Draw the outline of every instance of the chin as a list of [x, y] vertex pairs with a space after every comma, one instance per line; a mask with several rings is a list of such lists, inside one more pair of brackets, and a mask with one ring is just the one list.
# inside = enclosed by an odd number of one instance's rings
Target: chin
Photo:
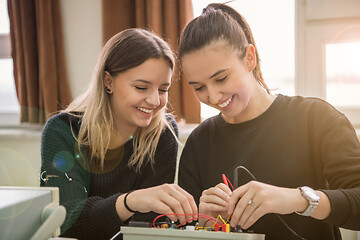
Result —
[[136, 125], [139, 127], [144, 128], [150, 125], [151, 121], [151, 120], [147, 121], [139, 121]]

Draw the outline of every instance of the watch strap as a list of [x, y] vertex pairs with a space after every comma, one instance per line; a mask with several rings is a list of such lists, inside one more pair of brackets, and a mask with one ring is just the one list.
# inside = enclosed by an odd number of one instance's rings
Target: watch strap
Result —
[[313, 199], [309, 197], [309, 196], [305, 194], [304, 189], [305, 188], [309, 189], [315, 193], [317, 195], [314, 190], [308, 187], [301, 187], [297, 188], [300, 190], [302, 196], [307, 200], [309, 204], [305, 211], [301, 212], [296, 212], [298, 211], [294, 212], [302, 216], [310, 216], [312, 213], [317, 207], [319, 203], [319, 198], [317, 199]]

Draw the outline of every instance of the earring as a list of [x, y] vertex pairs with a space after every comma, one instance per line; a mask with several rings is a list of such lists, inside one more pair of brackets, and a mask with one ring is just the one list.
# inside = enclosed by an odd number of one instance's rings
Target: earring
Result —
[[105, 87], [105, 91], [109, 94], [113, 93], [112, 92], [112, 90], [107, 87]]

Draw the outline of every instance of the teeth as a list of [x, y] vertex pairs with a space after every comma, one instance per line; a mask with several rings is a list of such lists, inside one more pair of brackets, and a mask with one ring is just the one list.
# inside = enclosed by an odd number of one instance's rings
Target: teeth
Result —
[[230, 98], [225, 102], [221, 104], [218, 104], [219, 107], [224, 108], [227, 106], [228, 106], [228, 104], [232, 101], [233, 97]]
[[151, 113], [154, 111], [150, 109], [140, 108], [142, 107], [138, 107], [136, 108], [143, 112], [147, 113]]

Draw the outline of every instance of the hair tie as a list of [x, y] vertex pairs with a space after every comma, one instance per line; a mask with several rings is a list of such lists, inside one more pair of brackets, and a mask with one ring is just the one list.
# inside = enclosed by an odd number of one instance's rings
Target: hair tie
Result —
[[124, 198], [124, 205], [126, 209], [130, 212], [134, 213], [137, 212], [133, 210], [127, 205], [127, 201], [126, 200], [128, 196], [132, 191], [133, 193], [133, 190], [132, 190], [128, 192], [127, 192]]

